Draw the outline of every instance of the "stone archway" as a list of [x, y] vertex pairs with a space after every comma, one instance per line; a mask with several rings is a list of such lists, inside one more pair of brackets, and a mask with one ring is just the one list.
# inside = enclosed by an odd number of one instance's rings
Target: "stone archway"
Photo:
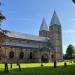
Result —
[[33, 57], [33, 53], [31, 51], [30, 54], [29, 59], [32, 59]]
[[19, 55], [19, 59], [23, 59], [24, 57], [24, 52], [21, 51]]
[[12, 51], [9, 52], [9, 57], [10, 59], [14, 58], [14, 52]]
[[31, 53], [30, 51], [29, 58], [30, 62], [34, 62], [32, 63], [36, 62], [36, 56], [34, 51], [32, 51]]
[[41, 61], [45, 63], [48, 63], [49, 62], [49, 58], [48, 54], [43, 54], [41, 57]]

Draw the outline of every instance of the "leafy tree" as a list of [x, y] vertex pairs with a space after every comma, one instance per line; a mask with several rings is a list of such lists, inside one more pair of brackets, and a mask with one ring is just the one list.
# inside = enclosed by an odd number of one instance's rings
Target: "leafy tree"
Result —
[[74, 4], [75, 2], [75, 0], [71, 0], [73, 1]]
[[73, 57], [72, 56], [74, 52], [74, 46], [70, 44], [67, 48], [66, 53], [67, 60], [68, 59], [72, 59]]
[[73, 59], [75, 59], [75, 47], [72, 55]]

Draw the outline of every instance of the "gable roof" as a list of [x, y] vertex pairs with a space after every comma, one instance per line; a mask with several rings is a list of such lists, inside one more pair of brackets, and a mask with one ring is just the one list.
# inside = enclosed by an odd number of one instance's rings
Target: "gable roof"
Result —
[[50, 38], [46, 37], [41, 37], [29, 34], [17, 32], [7, 31], [5, 35], [9, 37], [17, 38], [22, 39], [31, 40], [43, 42], [48, 42], [48, 39]]

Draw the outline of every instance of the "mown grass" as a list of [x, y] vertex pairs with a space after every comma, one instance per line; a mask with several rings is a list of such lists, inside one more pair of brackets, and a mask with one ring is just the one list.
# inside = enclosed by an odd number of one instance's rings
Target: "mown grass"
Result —
[[58, 62], [60, 63], [57, 63], [57, 68], [53, 68], [53, 63], [44, 63], [44, 66], [43, 67], [39, 66], [42, 64], [38, 63], [34, 63], [26, 64], [21, 64], [21, 71], [18, 70], [18, 66], [15, 64], [13, 64], [13, 68], [11, 70], [10, 65], [9, 63], [8, 67], [9, 65], [9, 72], [8, 73], [4, 73], [4, 64], [0, 64], [0, 75], [75, 75], [75, 64], [71, 64], [67, 63], [69, 65], [66, 67], [64, 67], [63, 63], [64, 65], [63, 61], [62, 63]]

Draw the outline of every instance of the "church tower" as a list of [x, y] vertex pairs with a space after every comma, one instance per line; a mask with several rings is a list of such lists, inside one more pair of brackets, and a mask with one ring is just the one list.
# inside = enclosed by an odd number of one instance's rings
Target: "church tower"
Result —
[[52, 45], [53, 52], [53, 56], [57, 62], [58, 61], [59, 61], [63, 59], [62, 50], [62, 36], [61, 25], [58, 17], [56, 11], [54, 11], [51, 21], [49, 28], [50, 37], [49, 35], [51, 45]]
[[49, 30], [48, 29], [47, 24], [45, 18], [43, 18], [40, 28], [39, 32], [39, 36], [48, 37]]

